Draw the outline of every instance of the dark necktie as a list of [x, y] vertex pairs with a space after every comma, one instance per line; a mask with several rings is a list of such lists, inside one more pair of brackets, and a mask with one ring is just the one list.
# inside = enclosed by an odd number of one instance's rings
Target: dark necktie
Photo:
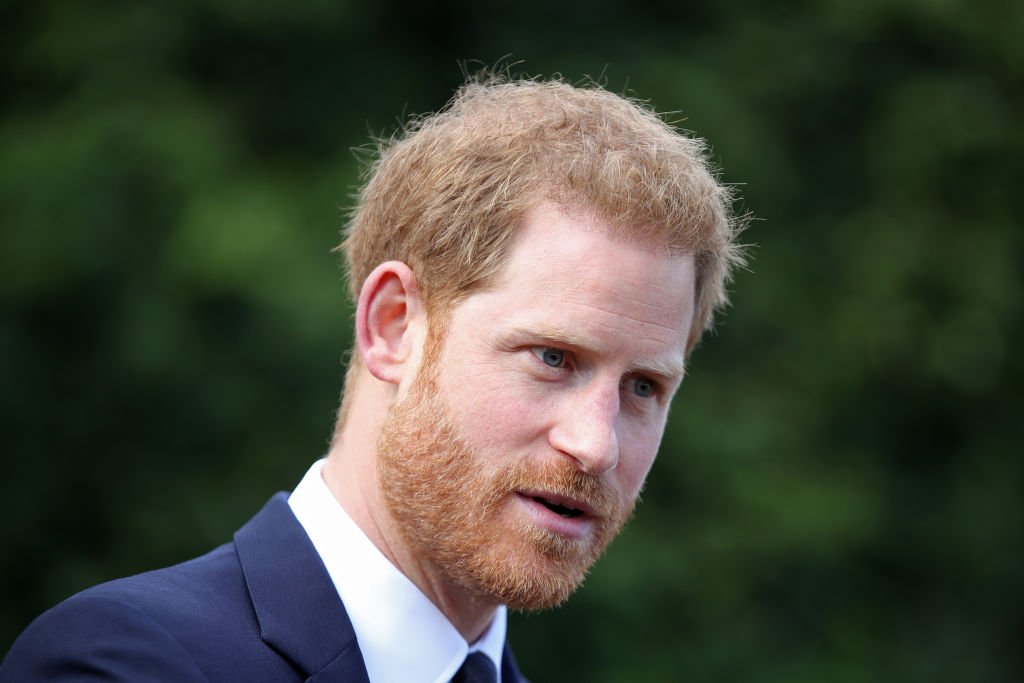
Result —
[[489, 657], [478, 651], [469, 654], [460, 668], [452, 679], [452, 683], [497, 683], [497, 671]]

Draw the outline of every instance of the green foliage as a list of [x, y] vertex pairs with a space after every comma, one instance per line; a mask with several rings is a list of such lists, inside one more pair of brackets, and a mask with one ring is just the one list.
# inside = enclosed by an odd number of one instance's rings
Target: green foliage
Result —
[[522, 71], [603, 77], [612, 90], [630, 89], [712, 142], [727, 181], [739, 184], [756, 221], [747, 234], [756, 258], [733, 285], [735, 305], [695, 356], [636, 519], [568, 605], [550, 613], [514, 616], [509, 637], [534, 680], [847, 681], [1017, 680], [1024, 675], [1018, 649], [1024, 611], [1022, 365], [1014, 350], [1024, 331], [1020, 179], [1024, 177], [1024, 9], [1011, 3], [909, 2], [706, 3], [702, 6], [649, 2], [408, 5], [313, 1], [107, 3], [101, 8], [50, 0], [0, 7], [0, 258], [0, 388], [4, 441], [0, 501], [1, 652], [41, 610], [92, 583], [178, 561], [220, 544], [276, 489], [291, 487], [327, 444], [350, 336], [350, 311], [333, 247], [359, 173], [351, 148], [398, 126], [399, 115], [438, 109], [461, 79], [458, 59], [523, 59]]

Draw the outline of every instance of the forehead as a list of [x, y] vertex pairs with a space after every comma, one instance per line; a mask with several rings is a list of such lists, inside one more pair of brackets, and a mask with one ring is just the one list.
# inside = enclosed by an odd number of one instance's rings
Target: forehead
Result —
[[491, 286], [464, 301], [469, 311], [495, 323], [538, 330], [551, 337], [569, 337], [610, 350], [624, 346], [631, 354], [680, 356], [680, 365], [693, 312], [694, 290], [694, 269], [691, 255], [671, 255], [667, 251], [615, 237], [604, 223], [592, 217], [566, 214], [547, 204], [528, 213], [509, 250], [507, 261]]

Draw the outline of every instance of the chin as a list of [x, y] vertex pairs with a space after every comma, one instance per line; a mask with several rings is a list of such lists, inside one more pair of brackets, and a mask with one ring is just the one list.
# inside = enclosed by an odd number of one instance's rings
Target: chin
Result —
[[510, 531], [504, 534], [504, 542], [496, 543], [467, 557], [463, 567], [466, 571], [460, 581], [468, 591], [491, 603], [504, 604], [512, 610], [523, 611], [534, 611], [552, 608], [564, 603], [581, 584], [600, 551], [594, 548], [590, 539], [570, 539], [539, 529], [516, 532]]

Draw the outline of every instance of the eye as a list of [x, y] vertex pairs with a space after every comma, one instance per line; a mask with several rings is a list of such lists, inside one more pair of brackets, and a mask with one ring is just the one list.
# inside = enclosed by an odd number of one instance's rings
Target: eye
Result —
[[533, 350], [534, 354], [546, 365], [553, 368], [561, 368], [565, 366], [566, 358], [565, 351], [551, 347], [539, 347]]
[[657, 388], [655, 383], [646, 378], [640, 377], [633, 380], [633, 392], [638, 396], [642, 398], [648, 398], [654, 396], [656, 393]]

